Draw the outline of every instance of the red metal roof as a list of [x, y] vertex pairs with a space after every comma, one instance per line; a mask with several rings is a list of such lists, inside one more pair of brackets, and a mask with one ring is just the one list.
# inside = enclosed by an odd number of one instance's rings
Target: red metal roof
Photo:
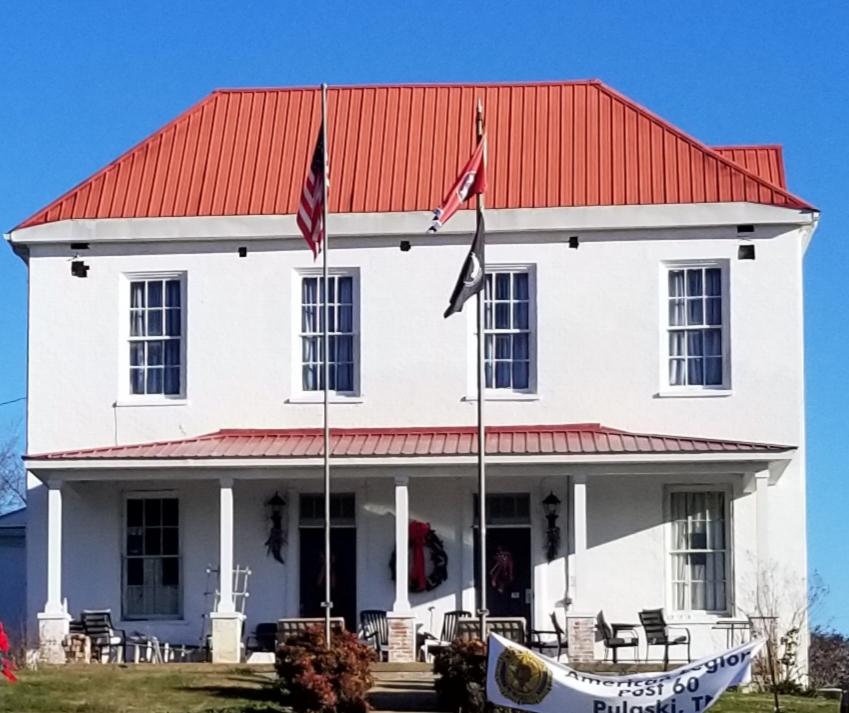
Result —
[[[496, 426], [487, 428], [487, 454], [512, 456], [535, 455], [682, 454], [773, 452], [789, 450], [790, 446], [679, 436], [632, 433], [595, 424], [532, 426]], [[27, 456], [28, 460], [242, 458], [313, 458], [322, 456], [322, 429], [226, 429], [194, 438], [141, 444], [103, 447]], [[336, 458], [427, 456], [469, 456], [477, 453], [476, 427], [425, 427], [421, 428], [349, 428], [331, 429], [331, 454]]]
[[[522, 84], [476, 84], [333, 87], [329, 91], [330, 211], [346, 213], [432, 210], [438, 204], [472, 150], [474, 105], [478, 96], [485, 102], [489, 141], [489, 208], [514, 208], [662, 204], [747, 201], [803, 209], [814, 208], [783, 188], [783, 172], [766, 174], [757, 160], [711, 149], [597, 80]], [[85, 181], [23, 222], [19, 228], [68, 219], [294, 214], [319, 121], [319, 90], [307, 88], [217, 90]]]
[[713, 147], [716, 152], [740, 165], [764, 179], [781, 188], [786, 188], [786, 184], [782, 149], [780, 145], [742, 145], [738, 146]]

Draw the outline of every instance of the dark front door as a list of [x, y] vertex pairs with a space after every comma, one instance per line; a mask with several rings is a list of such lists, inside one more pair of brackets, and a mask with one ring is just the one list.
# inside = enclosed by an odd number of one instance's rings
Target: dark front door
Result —
[[[356, 631], [357, 623], [356, 594], [356, 529], [351, 527], [333, 527], [331, 531], [331, 598], [333, 603], [332, 616], [345, 618], [346, 626], [350, 631]], [[324, 617], [324, 611], [321, 606], [325, 594], [324, 571], [324, 529], [311, 527], [300, 529], [300, 614], [304, 617]]]
[[[486, 577], [487, 607], [491, 616], [508, 617], [523, 617], [529, 629], [531, 625], [531, 564], [530, 527], [494, 527], [487, 529], [487, 570]], [[476, 580], [479, 576], [479, 538], [476, 537], [475, 550]]]

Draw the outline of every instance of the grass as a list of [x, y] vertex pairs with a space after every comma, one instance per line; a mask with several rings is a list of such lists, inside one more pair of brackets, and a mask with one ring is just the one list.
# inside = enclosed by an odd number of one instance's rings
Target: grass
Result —
[[273, 674], [258, 672], [252, 668], [205, 665], [125, 666], [80, 665], [18, 672], [18, 683], [10, 686], [0, 681], [0, 711], [13, 713], [277, 713], [287, 710], [277, 702], [273, 682]]
[[[0, 679], [0, 711], [12, 713], [280, 713], [288, 710], [277, 702], [273, 682], [273, 674], [245, 667], [202, 665], [137, 666], [122, 666], [80, 665], [19, 672], [19, 684], [7, 685]], [[712, 709], [710, 713], [773, 713], [772, 695], [726, 693]], [[782, 713], [838, 713], [838, 701], [820, 698], [781, 696]]]

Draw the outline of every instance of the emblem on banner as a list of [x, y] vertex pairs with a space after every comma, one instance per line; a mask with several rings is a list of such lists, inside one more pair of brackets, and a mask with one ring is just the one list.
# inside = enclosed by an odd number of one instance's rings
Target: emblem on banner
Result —
[[540, 703], [550, 691], [552, 687], [552, 674], [545, 664], [529, 652], [507, 647], [499, 656], [496, 663], [495, 680], [502, 695], [509, 700], [519, 705], [532, 705]]

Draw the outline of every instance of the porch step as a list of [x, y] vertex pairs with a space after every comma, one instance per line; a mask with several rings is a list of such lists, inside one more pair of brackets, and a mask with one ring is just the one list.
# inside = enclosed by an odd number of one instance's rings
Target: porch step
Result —
[[433, 669], [432, 663], [416, 662], [372, 662], [370, 669], [374, 674], [393, 673], [432, 673]]
[[[379, 711], [385, 713], [399, 711], [412, 711], [423, 712], [438, 711], [437, 697], [434, 688], [434, 674], [429, 671], [391, 671], [383, 670], [374, 672], [375, 684], [368, 695], [368, 699], [375, 711]], [[403, 664], [394, 664], [398, 666]]]

